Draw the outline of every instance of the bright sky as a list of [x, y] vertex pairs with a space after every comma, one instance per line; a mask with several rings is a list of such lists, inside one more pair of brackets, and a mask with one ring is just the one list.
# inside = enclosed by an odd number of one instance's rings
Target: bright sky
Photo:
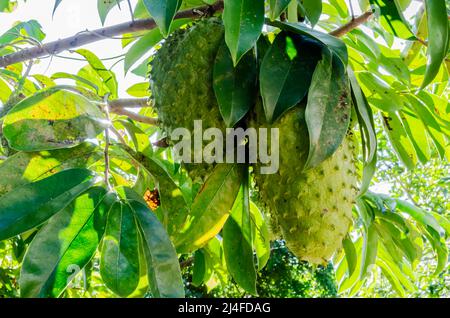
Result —
[[[25, 3], [21, 0], [18, 9], [11, 13], [0, 13], [0, 34], [5, 33], [16, 21], [25, 21], [33, 19], [38, 20], [47, 36], [44, 42], [47, 42], [70, 36], [87, 29], [92, 30], [102, 27], [97, 11], [97, 1], [93, 0], [66, 0], [62, 2], [52, 20], [52, 13], [54, 0], [29, 0]], [[50, 59], [43, 59], [40, 64], [33, 67], [33, 73], [42, 74], [49, 76], [56, 72], [65, 72], [76, 74], [78, 70], [87, 63], [63, 59], [54, 57], [50, 64]], [[123, 54], [120, 40], [112, 39], [97, 42], [83, 47], [92, 51], [97, 54], [100, 58], [107, 58]], [[119, 95], [122, 97], [127, 97], [125, 92], [128, 87], [138, 82], [142, 82], [143, 79], [130, 73], [124, 78], [123, 63], [118, 63], [113, 70], [117, 75], [119, 85]], [[106, 21], [105, 26], [116, 24], [130, 20], [130, 16], [127, 5], [123, 5], [121, 12], [117, 7], [110, 12]], [[79, 54], [73, 54], [66, 52], [59, 54], [65, 56], [71, 56], [79, 58]], [[105, 61], [105, 66], [109, 67], [116, 61]], [[133, 6], [138, 0], [132, 0]]]

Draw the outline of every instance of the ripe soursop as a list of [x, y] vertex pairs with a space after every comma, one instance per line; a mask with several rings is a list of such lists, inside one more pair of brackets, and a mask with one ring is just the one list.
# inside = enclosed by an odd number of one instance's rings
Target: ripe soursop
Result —
[[272, 224], [278, 227], [274, 232], [279, 232], [292, 252], [300, 259], [317, 264], [324, 264], [329, 260], [336, 250], [340, 248], [352, 222], [352, 206], [357, 193], [357, 184], [356, 147], [353, 142], [353, 133], [348, 133], [345, 139], [334, 155], [315, 168], [303, 171], [308, 155], [309, 147], [309, 137], [305, 119], [305, 104], [300, 104], [288, 112], [272, 125], [262, 124], [265, 120], [261, 105], [257, 107], [256, 121], [259, 127], [279, 128], [280, 148], [280, 164], [279, 171], [275, 174], [263, 175], [258, 173], [260, 168], [256, 167], [255, 180], [262, 203], [266, 205], [271, 214]]
[[[151, 64], [151, 91], [157, 113], [163, 128], [169, 136], [175, 128], [186, 128], [194, 135], [194, 120], [202, 120], [203, 130], [214, 127], [225, 131], [226, 127], [221, 116], [213, 88], [213, 70], [215, 58], [224, 36], [224, 28], [220, 19], [210, 18], [198, 22], [191, 27], [177, 31], [168, 38], [156, 54]], [[192, 149], [192, 162], [184, 165], [193, 181], [203, 181], [212, 170], [214, 166], [203, 163], [199, 164], [193, 163], [194, 151], [202, 151], [202, 149]]]

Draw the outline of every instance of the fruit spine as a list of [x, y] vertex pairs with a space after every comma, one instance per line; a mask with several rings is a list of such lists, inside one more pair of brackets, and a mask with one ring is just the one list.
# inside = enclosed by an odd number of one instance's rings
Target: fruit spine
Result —
[[[352, 205], [357, 193], [357, 186], [356, 147], [353, 142], [353, 133], [349, 133], [334, 155], [313, 169], [302, 171], [308, 157], [309, 139], [305, 118], [305, 105], [299, 105], [287, 113], [273, 125], [259, 125], [267, 127], [279, 128], [280, 144], [280, 167], [278, 173], [270, 175], [260, 175], [256, 166], [255, 181], [260, 193], [260, 199], [266, 206], [270, 212], [273, 224], [279, 227], [275, 232], [279, 231], [289, 248], [299, 259], [318, 264], [325, 264], [341, 246], [342, 241], [347, 234], [352, 221]], [[257, 122], [264, 122], [261, 106], [257, 111]]]
[[[213, 69], [215, 58], [224, 36], [224, 28], [220, 19], [210, 18], [198, 22], [191, 27], [177, 31], [164, 42], [151, 63], [151, 91], [157, 113], [163, 128], [169, 136], [175, 128], [186, 128], [193, 133], [195, 120], [202, 120], [203, 129], [214, 127], [225, 131], [226, 127], [222, 119], [212, 85], [213, 81]], [[184, 164], [191, 177], [194, 181], [204, 181], [205, 177], [212, 171], [213, 164]], [[194, 150], [190, 157], [194, 158]]]

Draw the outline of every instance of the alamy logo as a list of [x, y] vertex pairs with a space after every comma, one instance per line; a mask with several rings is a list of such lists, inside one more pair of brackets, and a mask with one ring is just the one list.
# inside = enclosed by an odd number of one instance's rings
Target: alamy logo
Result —
[[194, 128], [193, 133], [186, 128], [178, 128], [173, 130], [170, 137], [175, 144], [174, 149], [175, 160], [185, 163], [205, 163], [209, 164], [216, 163], [244, 163], [259, 164], [261, 174], [273, 174], [279, 171], [279, 128], [249, 128], [245, 130], [242, 128], [230, 128], [226, 129], [225, 136], [222, 130], [217, 128], [208, 128], [204, 131], [201, 119], [194, 121]]

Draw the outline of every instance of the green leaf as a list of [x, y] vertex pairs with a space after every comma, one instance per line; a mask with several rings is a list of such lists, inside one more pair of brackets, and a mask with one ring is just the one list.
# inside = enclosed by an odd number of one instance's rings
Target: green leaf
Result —
[[138, 285], [140, 278], [139, 245], [139, 232], [134, 213], [130, 206], [124, 202], [116, 201], [109, 212], [101, 252], [100, 272], [102, 279], [108, 288], [121, 297], [126, 297], [135, 291]]
[[378, 245], [378, 233], [377, 235], [375, 224], [369, 226], [364, 234], [364, 242], [362, 256], [362, 262], [361, 266], [360, 279], [364, 278], [367, 274], [372, 268], [375, 263], [377, 255]]
[[12, 28], [7, 31], [0, 36], [0, 46], [10, 43], [19, 38], [23, 37], [23, 35], [30, 37], [39, 42], [40, 42], [45, 38], [45, 34], [43, 33], [42, 28], [38, 21], [34, 20], [30, 20], [25, 22], [21, 22], [17, 24]]
[[141, 82], [143, 83], [138, 83], [133, 85], [127, 89], [127, 93], [131, 96], [138, 98], [148, 97], [150, 94], [149, 87], [149, 83], [147, 82]]
[[0, 78], [0, 102], [4, 104], [6, 103], [11, 95], [12, 92], [9, 86]]
[[308, 169], [316, 166], [334, 154], [341, 144], [347, 133], [351, 117], [351, 99], [350, 88], [345, 68], [336, 56], [332, 56], [330, 52], [324, 51], [321, 60], [318, 64], [314, 73], [308, 95], [308, 99], [305, 116], [310, 138], [310, 146], [308, 159], [305, 165], [304, 169]]
[[55, 0], [55, 4], [53, 9], [52, 16], [53, 17], [56, 11], [60, 4], [61, 4], [62, 0]]
[[393, 112], [388, 114], [383, 114], [383, 125], [384, 129], [388, 136], [390, 142], [394, 150], [398, 157], [401, 161], [407, 168], [411, 170], [415, 167], [417, 160], [416, 154], [413, 146], [397, 113]]
[[163, 217], [162, 222], [167, 229], [168, 233], [172, 236], [178, 233], [186, 220], [188, 213], [188, 207], [181, 190], [163, 167], [152, 158], [141, 153], [137, 153], [128, 148], [127, 151], [155, 180], [159, 192], [161, 204], [161, 208], [163, 211]]
[[303, 8], [305, 12], [308, 19], [312, 26], [315, 26], [319, 20], [320, 17], [322, 12], [322, 0], [298, 0], [299, 3]]
[[118, 84], [115, 73], [109, 70], [108, 70], [100, 59], [93, 53], [85, 49], [81, 49], [74, 51], [84, 57], [89, 64], [102, 80], [105, 85], [108, 89], [110, 94], [109, 98], [114, 99], [118, 97]]
[[214, 66], [213, 83], [214, 90], [220, 109], [223, 118], [228, 127], [232, 127], [240, 121], [247, 113], [254, 103], [256, 94], [257, 72], [257, 67], [256, 60], [253, 50], [246, 53], [235, 68], [229, 50], [224, 42], [218, 51]]
[[177, 255], [174, 247], [167, 233], [162, 225], [150, 209], [145, 205], [137, 201], [131, 200], [128, 203], [135, 213], [144, 242], [144, 248], [147, 255], [148, 277], [150, 284], [153, 297], [184, 298], [184, 287]]
[[253, 232], [253, 243], [258, 261], [258, 269], [261, 270], [265, 267], [270, 257], [271, 252], [270, 245], [270, 236], [268, 227], [264, 218], [263, 214], [256, 205], [252, 202], [250, 202], [250, 209], [252, 221]]
[[256, 286], [256, 272], [254, 260], [250, 212], [248, 170], [248, 166], [243, 166], [244, 172], [243, 184], [232, 209], [231, 214], [224, 226], [222, 233], [224, 253], [228, 270], [231, 275], [237, 283], [240, 286], [247, 292], [253, 295], [257, 295]]
[[270, 25], [281, 29], [287, 31], [310, 37], [328, 47], [329, 50], [339, 57], [339, 58], [345, 66], [347, 66], [348, 60], [348, 54], [347, 47], [343, 41], [335, 37], [328, 34], [317, 31], [304, 26], [298, 23], [292, 23], [277, 21], [266, 21], [266, 23]]
[[291, 0], [271, 0], [269, 1], [270, 9], [269, 16], [271, 20], [274, 20], [278, 18], [287, 8]]
[[94, 138], [107, 127], [104, 117], [100, 110], [86, 98], [80, 95], [60, 88], [55, 86], [40, 92], [18, 103], [8, 114], [3, 123], [3, 132], [11, 148], [24, 151], [37, 151], [75, 147], [87, 139]]
[[52, 216], [66, 207], [75, 198], [92, 186], [95, 181], [93, 173], [86, 169], [71, 169], [60, 172], [45, 179], [18, 187], [13, 191], [8, 193], [1, 197], [0, 204], [0, 241], [7, 239], [25, 232], [42, 224]]
[[429, 157], [429, 145], [425, 127], [423, 127], [422, 123], [414, 117], [406, 115], [405, 112], [400, 112], [398, 113], [406, 133], [408, 136], [414, 148], [416, 154], [419, 161], [424, 164], [428, 161]]
[[157, 0], [142, 0], [151, 15], [155, 20], [161, 31], [164, 36], [168, 35], [172, 21], [177, 11], [180, 4], [180, 0], [167, 0], [163, 1]]
[[290, 33], [282, 32], [276, 38], [273, 44], [267, 52], [262, 62], [260, 73], [260, 89], [264, 107], [266, 118], [269, 122], [274, 122], [279, 118], [287, 111], [298, 104], [306, 95], [310, 86], [314, 71], [321, 56], [321, 48], [319, 44], [304, 37]]
[[402, 10], [399, 4], [398, 0], [370, 0], [370, 3], [378, 7], [379, 9], [379, 15], [380, 22], [383, 28], [387, 31], [402, 39], [413, 40], [416, 38], [403, 15]]
[[363, 156], [364, 160], [363, 177], [360, 188], [360, 195], [364, 194], [368, 189], [371, 181], [375, 173], [377, 158], [377, 143], [374, 119], [372, 111], [363, 92], [360, 87], [352, 69], [348, 66], [347, 70], [351, 86], [353, 103], [355, 106], [361, 133], [361, 137], [363, 145]]
[[214, 170], [203, 186], [199, 193], [194, 200], [191, 209], [191, 213], [181, 234], [176, 238], [175, 243], [178, 253], [187, 253], [192, 252], [205, 245], [208, 241], [219, 233], [228, 218], [241, 184], [241, 166], [234, 164], [219, 164]]
[[102, 25], [104, 25], [106, 18], [108, 14], [115, 6], [119, 5], [122, 0], [106, 0], [108, 1], [102, 0], [97, 0], [97, 7], [100, 18]]
[[[159, 29], [155, 29], [150, 31], [134, 43], [128, 50], [125, 56], [124, 65], [125, 73], [127, 73], [134, 64], [145, 55], [150, 53], [152, 48], [159, 42], [164, 38]], [[174, 21], [172, 28], [176, 29], [192, 20], [190, 19], [182, 19]]]
[[425, 211], [414, 205], [407, 202], [403, 200], [397, 199], [396, 202], [396, 207], [401, 211], [408, 214], [418, 222], [425, 226], [429, 226], [437, 232], [441, 236], [445, 236], [445, 230], [441, 226], [438, 221], [434, 218], [432, 214]]
[[49, 223], [41, 229], [33, 240], [27, 252], [21, 269], [20, 284], [21, 297], [41, 297], [45, 298], [52, 297], [59, 297], [63, 292], [77, 272], [81, 271], [95, 254], [99, 243], [103, 236], [106, 220], [106, 214], [109, 207], [105, 189], [98, 187], [94, 187], [81, 195], [66, 208], [50, 219]]
[[348, 277], [352, 276], [356, 268], [357, 262], [357, 254], [356, 249], [350, 237], [348, 235], [343, 241], [343, 247], [345, 251], [345, 255], [347, 264], [348, 272]]
[[207, 275], [207, 267], [205, 253], [200, 249], [201, 250], [197, 250], [194, 254], [194, 262], [192, 278], [192, 285], [196, 287], [198, 287], [206, 281]]
[[77, 75], [71, 74], [64, 72], [58, 72], [54, 74], [53, 74], [51, 78], [56, 80], [57, 79], [70, 79], [75, 81], [79, 84], [80, 83], [85, 85], [82, 87], [88, 87], [89, 89], [93, 88], [96, 93], [100, 93], [100, 88], [94, 83], [88, 79]]
[[237, 65], [240, 60], [256, 43], [261, 34], [264, 23], [264, 0], [224, 0], [224, 6], [223, 19], [225, 27], [225, 40], [230, 50], [234, 65]]
[[90, 143], [84, 143], [74, 148], [49, 151], [27, 153], [23, 152], [16, 153], [0, 164], [0, 198], [7, 193], [13, 191], [22, 186], [41, 180], [57, 173], [63, 170], [74, 168], [83, 168], [88, 167], [104, 156], [99, 148]]

